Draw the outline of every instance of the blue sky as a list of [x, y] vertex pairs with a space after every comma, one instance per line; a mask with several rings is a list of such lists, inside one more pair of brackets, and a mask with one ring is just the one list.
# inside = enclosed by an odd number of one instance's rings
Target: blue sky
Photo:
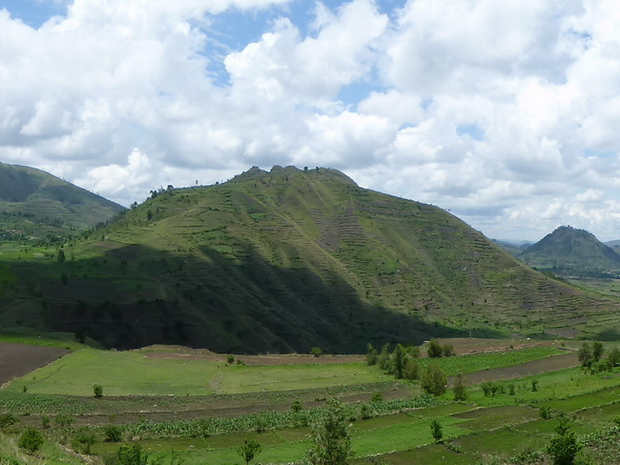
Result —
[[325, 166], [340, 169], [363, 186], [448, 209], [491, 238], [538, 240], [561, 224], [589, 230], [603, 240], [620, 239], [620, 138], [616, 135], [620, 116], [620, 59], [614, 51], [620, 46], [620, 12], [614, 1], [422, 0], [289, 1], [285, 0], [109, 0], [100, 3], [89, 0], [0, 0], [0, 25], [3, 35], [0, 51], [0, 162], [30, 165], [44, 169], [125, 205], [144, 199], [153, 187], [223, 181], [255, 165], [268, 170], [274, 165]]

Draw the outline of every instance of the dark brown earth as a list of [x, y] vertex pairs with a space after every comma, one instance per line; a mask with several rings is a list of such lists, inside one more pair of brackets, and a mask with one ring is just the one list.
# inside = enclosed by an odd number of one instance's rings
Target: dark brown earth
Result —
[[63, 348], [42, 346], [14, 343], [0, 342], [0, 384], [4, 384], [14, 378], [22, 376], [36, 369], [44, 366], [60, 358], [70, 351]]

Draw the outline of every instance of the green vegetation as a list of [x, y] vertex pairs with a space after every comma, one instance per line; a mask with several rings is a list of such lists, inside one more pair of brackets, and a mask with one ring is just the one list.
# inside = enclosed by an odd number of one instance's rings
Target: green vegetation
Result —
[[[129, 352], [106, 352], [84, 349], [70, 354], [49, 366], [25, 376], [32, 387], [26, 393], [19, 389], [25, 378], [17, 379], [0, 391], [0, 403], [7, 418], [4, 435], [16, 441], [29, 428], [39, 432], [45, 441], [35, 455], [48, 461], [57, 441], [62, 441], [77, 453], [105, 457], [105, 463], [181, 464], [270, 463], [290, 463], [307, 458], [312, 463], [390, 464], [411, 463], [441, 464], [449, 456], [452, 463], [475, 464], [507, 463], [527, 457], [559, 463], [566, 457], [597, 457], [601, 464], [620, 451], [597, 432], [610, 431], [620, 414], [616, 401], [620, 392], [620, 371], [590, 372], [578, 366], [509, 380], [496, 379], [468, 385], [466, 398], [453, 402], [459, 383], [465, 384], [465, 373], [440, 384], [453, 389], [434, 396], [421, 396], [423, 381], [400, 380], [363, 361], [341, 361], [309, 355], [292, 357], [256, 357], [235, 355], [235, 361], [244, 360], [246, 365], [228, 364], [228, 357], [163, 347]], [[492, 373], [484, 368], [490, 359], [508, 374], [518, 372], [522, 360], [531, 360], [536, 352], [546, 367], [552, 366], [557, 353], [550, 347], [531, 347], [494, 353], [426, 359], [414, 358], [419, 351], [402, 347], [407, 357], [432, 369], [450, 367], [454, 360], [473, 367], [477, 359], [482, 373]], [[163, 384], [171, 387], [159, 368], [173, 372], [169, 378], [186, 376], [189, 389], [199, 389], [193, 366], [202, 365], [203, 372], [223, 394], [144, 395], [149, 391], [137, 380], [161, 375]], [[119, 375], [114, 366], [130, 368], [137, 376], [125, 375], [114, 387], [124, 395], [108, 394], [108, 380]], [[107, 394], [95, 399], [89, 369], [98, 374]], [[230, 374], [244, 392], [224, 394], [228, 388], [222, 381]], [[7, 453], [29, 464], [29, 454], [21, 455], [15, 449]], [[46, 382], [58, 394], [30, 392], [46, 388]], [[286, 390], [299, 384], [307, 383], [305, 389]], [[21, 409], [12, 408], [12, 402], [21, 402]], [[152, 386], [152, 393], [159, 394], [163, 389]], [[570, 418], [572, 428], [567, 428], [564, 418]], [[532, 381], [537, 381], [537, 391], [532, 391]], [[74, 389], [80, 396], [67, 396]], [[79, 374], [79, 360], [85, 374]], [[269, 359], [270, 365], [256, 364]], [[367, 381], [374, 372], [375, 382]], [[298, 363], [301, 356], [309, 363]]]
[[613, 249], [602, 243], [593, 235], [587, 231], [573, 228], [569, 226], [561, 226], [537, 243], [527, 248], [524, 252], [520, 253], [518, 257], [535, 268], [549, 271], [554, 274], [564, 276], [573, 276], [597, 278], [616, 278], [620, 270], [620, 256]]
[[[57, 243], [59, 237], [77, 236], [83, 231], [105, 222], [125, 209], [121, 206], [42, 171], [27, 167], [0, 163], [0, 240], [27, 241], [34, 245], [38, 242]], [[58, 255], [58, 259], [65, 254], [61, 248]]]
[[[363, 189], [338, 171], [325, 169], [307, 171], [276, 167], [268, 173], [255, 168], [220, 185], [182, 189], [164, 189], [103, 227], [57, 244], [13, 243], [0, 245], [0, 291], [4, 304], [0, 316], [0, 326], [70, 331], [76, 341], [123, 349], [140, 347], [159, 342], [209, 348], [221, 353], [297, 352], [306, 354], [319, 347], [322, 354], [362, 352], [368, 340], [378, 348], [388, 341], [418, 343], [433, 337], [522, 335], [547, 338], [567, 333], [609, 339], [620, 320], [616, 299], [578, 289], [529, 269], [455, 217], [438, 208]], [[450, 355], [450, 347], [442, 347], [442, 355]]]

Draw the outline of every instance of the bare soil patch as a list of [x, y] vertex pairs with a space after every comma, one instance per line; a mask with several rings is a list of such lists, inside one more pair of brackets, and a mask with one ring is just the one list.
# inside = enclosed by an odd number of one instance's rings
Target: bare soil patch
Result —
[[66, 348], [50, 347], [16, 343], [0, 342], [0, 384], [3, 384], [17, 377], [23, 376], [32, 371], [42, 367], [60, 358], [69, 352]]

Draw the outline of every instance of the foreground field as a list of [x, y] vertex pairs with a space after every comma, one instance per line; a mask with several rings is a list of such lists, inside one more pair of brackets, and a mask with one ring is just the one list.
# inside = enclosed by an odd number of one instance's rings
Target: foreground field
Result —
[[[21, 453], [20, 463], [102, 463], [102, 456], [116, 454], [120, 443], [103, 441], [105, 429], [112, 425], [120, 429], [122, 439], [162, 459], [164, 464], [172, 463], [171, 449], [186, 464], [234, 464], [242, 462], [237, 449], [250, 439], [263, 445], [257, 462], [280, 464], [301, 461], [310, 446], [310, 427], [322, 414], [326, 400], [335, 397], [345, 402], [352, 431], [352, 446], [355, 453], [352, 463], [367, 464], [453, 463], [457, 464], [504, 463], [516, 454], [543, 451], [554, 433], [559, 411], [573, 416], [574, 429], [587, 444], [586, 433], [611, 429], [620, 413], [615, 401], [620, 395], [620, 373], [613, 371], [596, 375], [586, 374], [578, 367], [576, 353], [562, 344], [547, 342], [454, 340], [457, 357], [418, 360], [422, 369], [432, 361], [451, 377], [459, 372], [466, 373], [468, 399], [463, 402], [454, 402], [451, 390], [437, 397], [423, 395], [419, 382], [397, 380], [372, 366], [367, 366], [359, 356], [319, 357], [300, 355], [278, 356], [229, 356], [177, 347], [154, 347], [128, 352], [106, 352], [85, 347], [11, 382], [0, 390], [0, 413], [15, 415], [19, 423], [5, 430], [2, 436], [8, 450], [15, 450], [15, 435], [27, 426], [42, 430], [48, 439], [36, 462]], [[88, 430], [95, 439], [87, 454], [75, 455], [53, 445], [63, 438], [70, 447], [82, 452], [83, 446], [71, 442]], [[434, 444], [430, 426], [434, 420], [442, 424], [444, 443]], [[480, 383], [493, 382], [496, 387], [493, 395], [486, 395]], [[584, 456], [602, 453], [593, 445], [584, 446]], [[101, 384], [104, 396], [95, 399], [92, 385]], [[62, 426], [55, 418], [70, 418], [69, 425]], [[541, 412], [547, 409], [551, 419], [541, 419]], [[297, 402], [300, 409], [296, 414], [290, 407]], [[47, 417], [51, 420], [47, 428], [41, 428]]]

